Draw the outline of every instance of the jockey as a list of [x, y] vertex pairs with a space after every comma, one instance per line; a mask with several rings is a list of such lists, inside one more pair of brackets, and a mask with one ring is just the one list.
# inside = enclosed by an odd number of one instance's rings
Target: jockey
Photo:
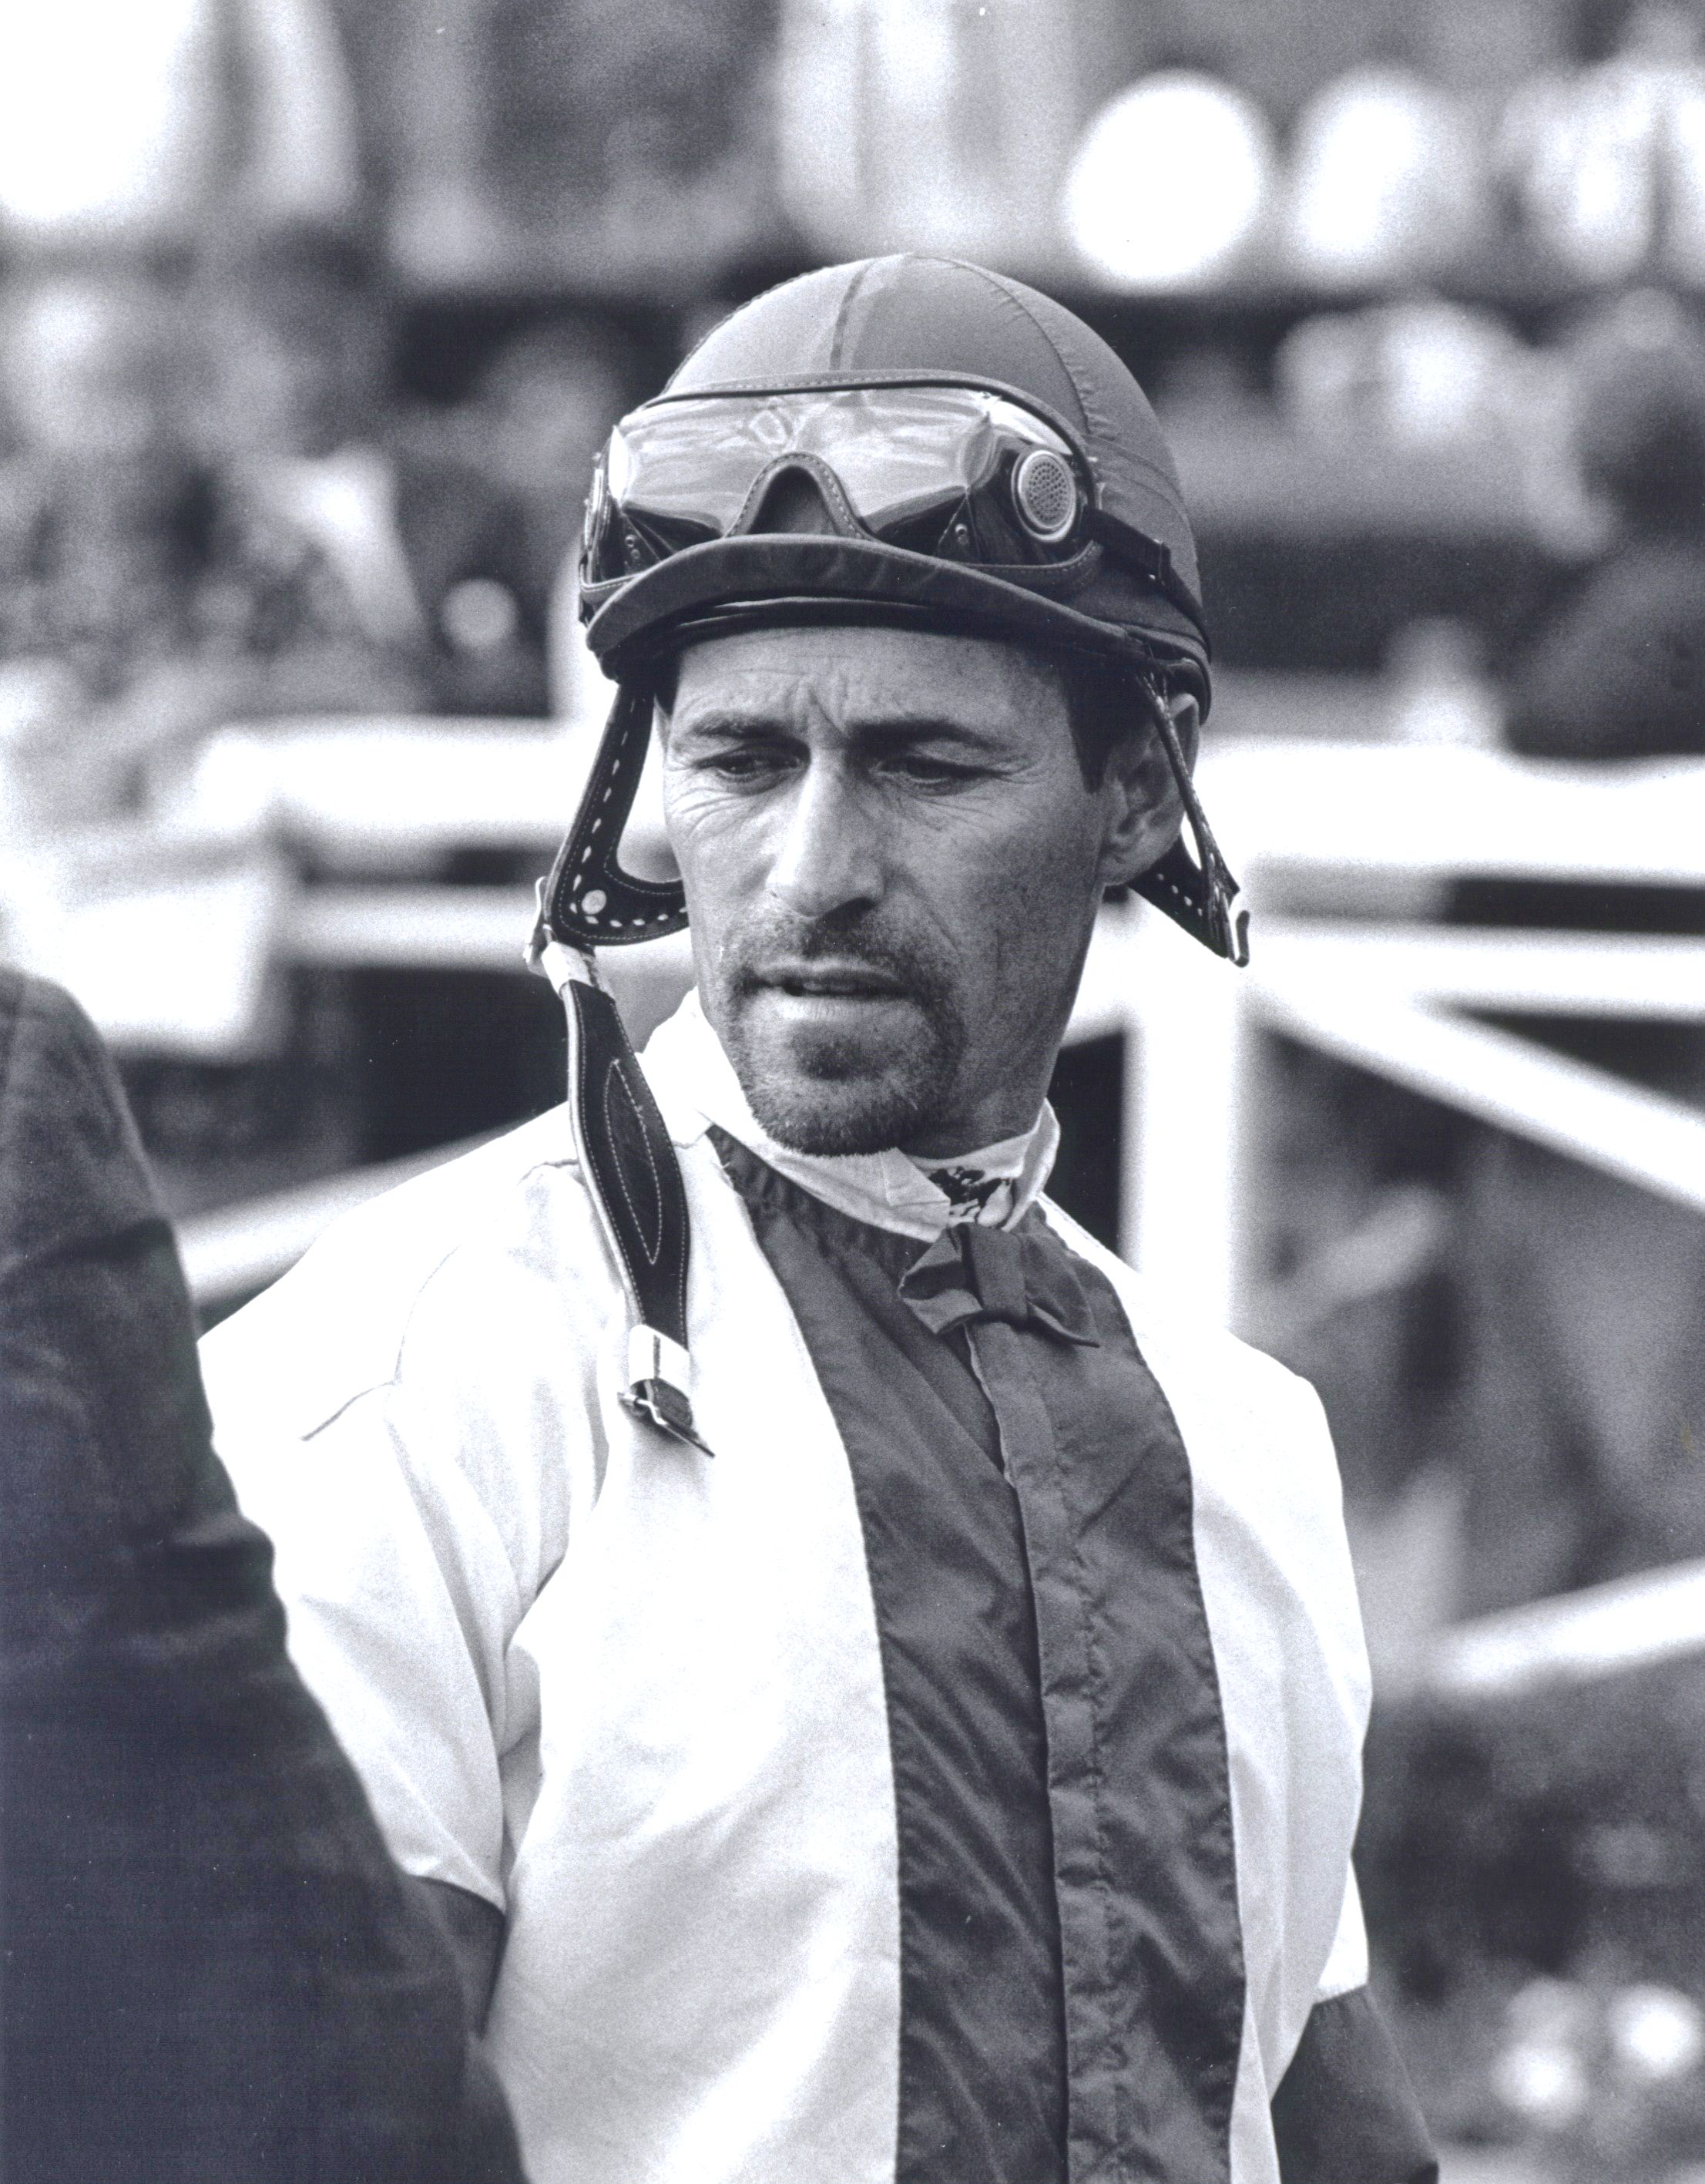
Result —
[[[1220, 955], [1245, 957], [1245, 917], [1190, 780], [1211, 673], [1190, 524], [1153, 413], [1114, 353], [1050, 298], [967, 264], [899, 256], [816, 271], [736, 311], [611, 438], [588, 504], [580, 591], [590, 642], [619, 694], [580, 812], [543, 894], [533, 951], [569, 1008], [571, 1086], [565, 1106], [352, 1215], [203, 1347], [219, 1443], [247, 1511], [274, 1535], [295, 1655], [356, 1762], [396, 1858], [441, 1892], [536, 2184], [1104, 2184], [1137, 2176], [1188, 2184], [1415, 2184], [1436, 2174], [1413, 2097], [1368, 1995], [1366, 1946], [1352, 1869], [1368, 1677], [1328, 1431], [1312, 1390], [1097, 1245], [1044, 1195], [1058, 1132], [1045, 1096], [1100, 903], [1134, 886]], [[690, 926], [696, 988], [636, 1060], [593, 970], [593, 950]], [[636, 878], [619, 863], [619, 836], [653, 735], [679, 883]]]

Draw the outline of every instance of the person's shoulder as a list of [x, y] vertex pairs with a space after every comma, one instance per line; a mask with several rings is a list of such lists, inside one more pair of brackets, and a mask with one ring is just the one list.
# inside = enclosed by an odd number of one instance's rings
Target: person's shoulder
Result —
[[518, 1290], [607, 1277], [602, 1245], [575, 1152], [566, 1108], [559, 1107], [361, 1204], [336, 1219], [286, 1275], [203, 1339], [203, 1368], [216, 1411], [267, 1405], [280, 1429], [297, 1435], [310, 1432], [363, 1395], [395, 1380], [423, 1319], [461, 1319], [471, 1338], [501, 1329]]
[[92, 1055], [100, 1050], [99, 1035], [84, 1011], [68, 992], [51, 981], [0, 964], [0, 1083], [8, 1081], [12, 1069], [26, 1061], [36, 1043]]
[[156, 1217], [159, 1212], [116, 1072], [97, 1028], [72, 995], [52, 982], [0, 966], [0, 1202], [5, 1233], [15, 1238], [66, 1235], [93, 1219], [98, 1225]]

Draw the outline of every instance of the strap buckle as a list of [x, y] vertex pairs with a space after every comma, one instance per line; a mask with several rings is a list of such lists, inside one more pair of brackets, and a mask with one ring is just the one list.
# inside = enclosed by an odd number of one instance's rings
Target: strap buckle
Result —
[[686, 1337], [686, 1302], [691, 1235], [686, 1188], [675, 1150], [612, 997], [599, 985], [590, 950], [562, 939], [554, 927], [545, 883], [540, 883], [537, 918], [525, 954], [529, 967], [549, 978], [564, 1005], [568, 1035], [568, 1103], [575, 1145], [601, 1232], [619, 1274], [630, 1316], [625, 1381], [619, 1401], [630, 1413], [708, 1456], [713, 1452], [697, 1429], [690, 1392], [691, 1371]]

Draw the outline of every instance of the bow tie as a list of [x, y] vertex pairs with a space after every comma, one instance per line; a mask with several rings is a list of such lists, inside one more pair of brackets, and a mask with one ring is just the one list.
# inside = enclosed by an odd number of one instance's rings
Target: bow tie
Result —
[[1098, 1345], [1087, 1300], [1058, 1240], [1039, 1222], [1033, 1218], [1014, 1231], [964, 1223], [949, 1225], [901, 1278], [900, 1294], [919, 1321], [937, 1335], [961, 1325], [995, 1320], [1016, 1328], [1035, 1327], [1063, 1341], [1086, 1347]]

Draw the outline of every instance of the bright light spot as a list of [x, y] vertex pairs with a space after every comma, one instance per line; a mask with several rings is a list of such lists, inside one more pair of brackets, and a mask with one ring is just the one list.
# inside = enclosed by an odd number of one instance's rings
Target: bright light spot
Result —
[[1653, 1985], [1641, 1985], [1622, 1991], [1610, 2004], [1609, 2029], [1615, 2049], [1632, 2075], [1654, 2082], [1677, 2077], [1696, 2068], [1705, 2056], [1705, 2016], [1691, 1998], [1675, 1991]]
[[495, 651], [513, 641], [519, 626], [519, 612], [514, 596], [506, 587], [492, 579], [475, 577], [459, 581], [449, 588], [440, 605], [440, 621], [453, 646], [459, 651], [475, 655]]
[[1575, 2054], [1562, 2047], [1522, 2043], [1511, 2048], [1499, 2058], [1492, 2075], [1496, 2092], [1510, 2109], [1532, 2123], [1554, 2128], [1567, 2125], [1586, 2110], [1589, 2091], [1582, 2064]]
[[214, 14], [204, 0], [53, 0], [7, 9], [5, 63], [0, 69], [0, 209], [26, 229], [127, 222], [176, 198], [206, 154], [210, 122], [205, 86], [215, 77]]
[[1237, 90], [1204, 75], [1176, 70], [1152, 75], [1119, 95], [1093, 120], [1072, 162], [1061, 207], [1067, 232], [1083, 255], [1112, 281], [1132, 289], [1168, 289], [1202, 286], [1219, 275], [1252, 233], [1269, 198], [1274, 165], [1272, 135], [1258, 108]]
[[1445, 262], [1471, 241], [1476, 214], [1475, 147], [1460, 114], [1444, 92], [1395, 68], [1353, 70], [1319, 92], [1299, 120], [1292, 156], [1291, 248], [1300, 265], [1313, 277], [1351, 284], [1385, 281]]

